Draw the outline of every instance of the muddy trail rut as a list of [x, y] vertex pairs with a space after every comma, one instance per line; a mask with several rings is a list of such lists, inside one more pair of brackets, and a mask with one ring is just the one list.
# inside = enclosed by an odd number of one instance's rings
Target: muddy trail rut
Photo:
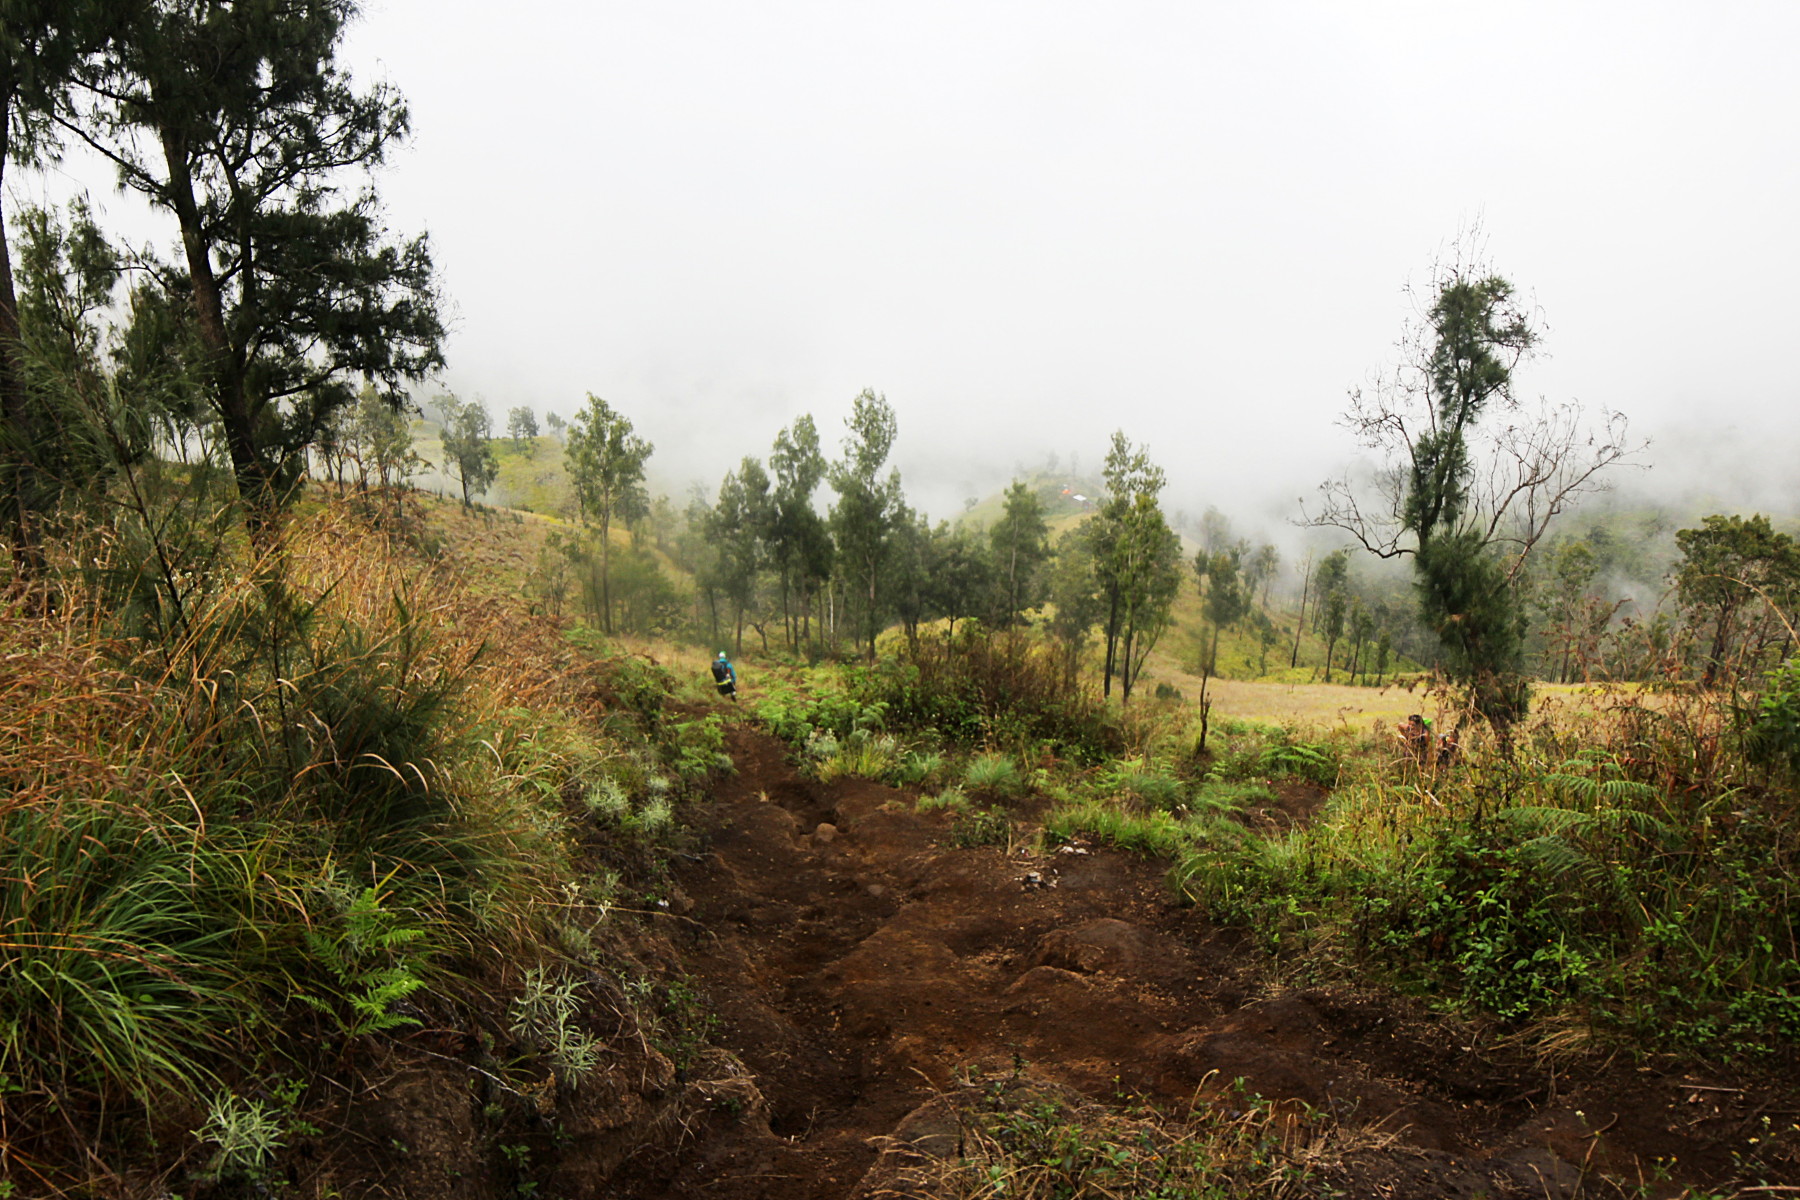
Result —
[[971, 1073], [1024, 1075], [1104, 1103], [1137, 1096], [1173, 1111], [1197, 1103], [1229, 1103], [1233, 1080], [1266, 1098], [1308, 1105], [1355, 1132], [1327, 1174], [1343, 1196], [1683, 1196], [1683, 1182], [1745, 1180], [1744, 1155], [1757, 1154], [1755, 1180], [1800, 1195], [1800, 1170], [1764, 1119], [1798, 1109], [1791, 1086], [1623, 1061], [1546, 1064], [1485, 1031], [1384, 993], [1272, 985], [1234, 932], [1215, 929], [1169, 896], [1160, 863], [1079, 842], [1042, 855], [996, 846], [956, 847], [946, 813], [916, 813], [911, 795], [860, 778], [815, 783], [796, 773], [783, 744], [747, 725], [734, 725], [728, 746], [737, 767], [693, 817], [703, 836], [700, 852], [677, 868], [679, 887], [692, 904], [676, 940], [692, 983], [719, 1020], [712, 1039], [738, 1056], [756, 1084], [754, 1092], [724, 1096], [675, 1149], [639, 1157], [613, 1185], [638, 1200], [825, 1200], [882, 1195], [880, 1158], [921, 1139], [933, 1101]]

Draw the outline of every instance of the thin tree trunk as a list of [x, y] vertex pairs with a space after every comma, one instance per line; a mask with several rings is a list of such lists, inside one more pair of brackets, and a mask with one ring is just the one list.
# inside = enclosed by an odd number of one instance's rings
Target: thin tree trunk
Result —
[[1215, 624], [1210, 655], [1203, 669], [1202, 686], [1199, 701], [1199, 708], [1201, 716], [1201, 733], [1198, 745], [1198, 751], [1201, 755], [1206, 753], [1209, 729], [1210, 703], [1208, 696], [1210, 677], [1216, 667], [1216, 659], [1219, 636], [1219, 629]]
[[1298, 651], [1304, 626], [1310, 580], [1310, 568], [1313, 561], [1310, 552], [1305, 562], [1299, 612], [1296, 623], [1295, 638], [1290, 664], [1291, 669], [1297, 666]]
[[213, 402], [218, 413], [240, 494], [248, 510], [248, 524], [253, 532], [260, 530], [274, 511], [274, 480], [257, 448], [244, 375], [244, 364], [230, 340], [224, 312], [223, 293], [213, 269], [209, 244], [205, 239], [186, 148], [176, 131], [164, 128], [159, 134], [169, 178], [168, 197], [180, 229], [196, 317], [196, 331], [206, 355]]
[[1115, 666], [1115, 657], [1118, 634], [1118, 593], [1115, 587], [1109, 597], [1109, 611], [1108, 622], [1105, 633], [1106, 645], [1103, 673], [1103, 699], [1110, 698], [1111, 683]]
[[43, 559], [34, 520], [38, 499], [38, 482], [34, 454], [38, 440], [24, 377], [15, 286], [5, 228], [4, 195], [4, 170], [10, 151], [10, 115], [12, 95], [0, 95], [0, 416], [5, 422], [4, 444], [0, 444], [0, 456], [10, 476], [5, 482], [6, 523], [14, 569], [19, 579], [34, 579], [42, 574]]
[[1121, 681], [1122, 704], [1129, 704], [1134, 681], [1132, 671], [1132, 651], [1136, 633], [1135, 624], [1135, 612], [1127, 614], [1125, 632], [1122, 646]]

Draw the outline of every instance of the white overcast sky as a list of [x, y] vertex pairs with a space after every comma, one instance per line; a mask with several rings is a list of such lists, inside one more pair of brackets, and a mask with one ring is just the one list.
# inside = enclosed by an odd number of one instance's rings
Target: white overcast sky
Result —
[[409, 98], [415, 135], [380, 179], [396, 231], [429, 230], [455, 318], [445, 385], [489, 403], [573, 412], [590, 389], [624, 410], [657, 445], [668, 485], [718, 475], [808, 410], [834, 448], [851, 400], [864, 385], [886, 393], [901, 422], [896, 458], [917, 498], [935, 515], [1048, 450], [1097, 466], [1109, 431], [1121, 427], [1169, 470], [1176, 503], [1239, 510], [1293, 500], [1353, 453], [1336, 419], [1348, 388], [1388, 361], [1409, 306], [1400, 289], [1471, 221], [1483, 224], [1490, 261], [1540, 305], [1548, 352], [1522, 374], [1523, 390], [1627, 411], [1664, 471], [1692, 468], [1697, 429], [1745, 435], [1731, 468], [1785, 481], [1797, 447], [1796, 325], [1800, 323], [1800, 6], [1792, 3], [1294, 3], [846, 2], [369, 0], [345, 52], [361, 79], [387, 78]]

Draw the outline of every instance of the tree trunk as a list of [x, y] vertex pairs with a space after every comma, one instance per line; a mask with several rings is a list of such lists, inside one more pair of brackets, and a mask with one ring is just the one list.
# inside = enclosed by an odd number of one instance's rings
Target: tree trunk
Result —
[[10, 152], [10, 115], [12, 95], [0, 95], [0, 416], [6, 427], [0, 457], [10, 477], [5, 482], [6, 523], [14, 570], [21, 580], [36, 579], [43, 571], [43, 559], [34, 520], [39, 490], [34, 457], [38, 437], [24, 378], [15, 287], [5, 226], [4, 197], [4, 171]]
[[603, 630], [609, 637], [613, 635], [610, 602], [609, 573], [610, 555], [610, 512], [602, 514], [600, 528], [602, 621]]
[[209, 245], [205, 239], [186, 148], [177, 131], [166, 129], [159, 132], [169, 179], [169, 201], [177, 219], [190, 279], [199, 340], [204, 350], [213, 402], [218, 414], [241, 497], [248, 509], [248, 523], [253, 533], [261, 529], [275, 509], [274, 481], [256, 445], [253, 417], [245, 387], [244, 364], [230, 340], [225, 317], [223, 294], [213, 269]]
[[1135, 624], [1135, 613], [1128, 613], [1122, 647], [1122, 660], [1120, 664], [1121, 692], [1122, 704], [1129, 703], [1134, 682], [1132, 670], [1132, 651], [1136, 633]]
[[797, 651], [796, 624], [790, 609], [790, 581], [788, 571], [784, 568], [779, 572], [780, 580], [782, 607], [783, 633], [790, 651]]
[[1118, 634], [1118, 591], [1115, 587], [1109, 594], [1109, 615], [1105, 633], [1106, 645], [1103, 673], [1103, 699], [1110, 698], [1111, 683], [1115, 666], [1115, 657]]
[[1310, 579], [1311, 557], [1310, 554], [1306, 561], [1303, 579], [1299, 613], [1296, 621], [1295, 638], [1290, 664], [1291, 669], [1297, 666], [1297, 659], [1304, 625]]
[[1219, 629], [1215, 624], [1211, 649], [1208, 661], [1203, 667], [1202, 688], [1199, 699], [1199, 707], [1201, 719], [1201, 732], [1197, 749], [1199, 754], [1206, 754], [1209, 730], [1210, 702], [1208, 696], [1210, 676], [1216, 664], [1216, 657], [1219, 638]]

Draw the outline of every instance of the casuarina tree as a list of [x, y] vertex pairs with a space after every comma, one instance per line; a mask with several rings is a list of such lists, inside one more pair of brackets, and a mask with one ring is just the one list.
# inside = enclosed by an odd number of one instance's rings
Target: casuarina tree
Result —
[[10, 165], [29, 165], [55, 153], [53, 115], [67, 108], [67, 96], [80, 69], [111, 35], [117, 8], [94, 0], [0, 0], [0, 507], [15, 569], [22, 576], [34, 576], [41, 568], [37, 522], [52, 500], [54, 479], [40, 459], [53, 448], [54, 432], [27, 386], [12, 256], [8, 238], [6, 170]]
[[1530, 688], [1522, 666], [1526, 615], [1519, 577], [1527, 557], [1554, 518], [1577, 496], [1600, 485], [1604, 469], [1631, 456], [1622, 415], [1606, 411], [1593, 423], [1573, 403], [1528, 409], [1513, 394], [1514, 371], [1538, 344], [1539, 333], [1511, 283], [1478, 263], [1459, 259], [1438, 269], [1418, 325], [1407, 332], [1405, 358], [1392, 375], [1353, 393], [1347, 421], [1363, 444], [1385, 460], [1371, 487], [1357, 487], [1348, 478], [1323, 485], [1324, 502], [1311, 523], [1343, 528], [1379, 556], [1411, 555], [1421, 622], [1436, 635], [1443, 672], [1466, 692], [1470, 707], [1502, 734], [1528, 710]]
[[453, 396], [445, 396], [437, 403], [444, 416], [440, 439], [445, 458], [445, 469], [455, 474], [460, 482], [463, 507], [470, 508], [473, 494], [483, 493], [494, 483], [499, 473], [498, 457], [493, 445], [491, 416], [481, 400], [462, 401]]
[[356, 88], [336, 57], [356, 7], [348, 0], [294, 0], [279, 4], [207, 0], [127, 0], [114, 6], [115, 34], [83, 73], [83, 103], [57, 114], [62, 127], [114, 162], [121, 182], [173, 219], [180, 236], [175, 264], [146, 263], [166, 291], [188, 298], [204, 355], [205, 387], [254, 529], [300, 473], [308, 450], [336, 411], [353, 403], [360, 378], [374, 379], [391, 405], [403, 404], [402, 384], [441, 366], [443, 330], [426, 239], [394, 240], [387, 231], [370, 175], [408, 132], [408, 111], [391, 87]]
[[828, 471], [814, 419], [808, 413], [778, 434], [769, 461], [774, 478], [771, 500], [773, 509], [769, 549], [778, 578], [789, 646], [795, 650], [811, 633], [811, 602], [816, 589], [830, 577], [833, 546], [827, 525], [814, 506], [814, 495]]
[[1049, 555], [1048, 528], [1038, 496], [1026, 483], [1015, 480], [1004, 495], [1004, 512], [989, 531], [996, 588], [996, 624], [1009, 625], [1023, 612], [1043, 602], [1045, 591], [1041, 577], [1043, 566]]
[[[1720, 515], [1705, 516], [1699, 528], [1678, 530], [1676, 538], [1682, 557], [1674, 572], [1678, 599], [1705, 648], [1700, 651], [1703, 686], [1713, 687], [1722, 674], [1734, 679], [1749, 668], [1770, 666], [1766, 652], [1770, 634], [1792, 636], [1781, 611], [1793, 612], [1800, 597], [1800, 543], [1773, 528], [1767, 517], [1757, 513], [1748, 518]], [[1783, 647], [1791, 648], [1791, 642], [1781, 638]]]
[[836, 561], [849, 600], [861, 619], [859, 632], [871, 661], [883, 611], [881, 586], [892, 547], [892, 536], [903, 517], [904, 503], [898, 470], [882, 472], [897, 433], [896, 417], [884, 397], [866, 388], [854, 401], [843, 445], [844, 458], [829, 467], [829, 480], [838, 498], [831, 510], [830, 523], [836, 547]]
[[1150, 461], [1146, 448], [1132, 446], [1121, 430], [1113, 435], [1104, 470], [1109, 496], [1097, 515], [1083, 527], [1091, 547], [1093, 568], [1106, 608], [1104, 623], [1106, 654], [1103, 672], [1103, 693], [1109, 695], [1114, 674], [1120, 679], [1122, 701], [1128, 702], [1141, 666], [1166, 626], [1180, 582], [1180, 542], [1167, 524], [1157, 499], [1167, 479], [1162, 469]]
[[648, 511], [648, 498], [644, 485], [644, 464], [654, 449], [651, 443], [635, 435], [632, 423], [603, 400], [589, 393], [586, 406], [576, 416], [568, 435], [565, 453], [567, 468], [576, 494], [580, 519], [597, 527], [600, 548], [602, 628], [610, 635], [613, 631], [610, 580], [610, 527], [615, 518], [625, 523]]

